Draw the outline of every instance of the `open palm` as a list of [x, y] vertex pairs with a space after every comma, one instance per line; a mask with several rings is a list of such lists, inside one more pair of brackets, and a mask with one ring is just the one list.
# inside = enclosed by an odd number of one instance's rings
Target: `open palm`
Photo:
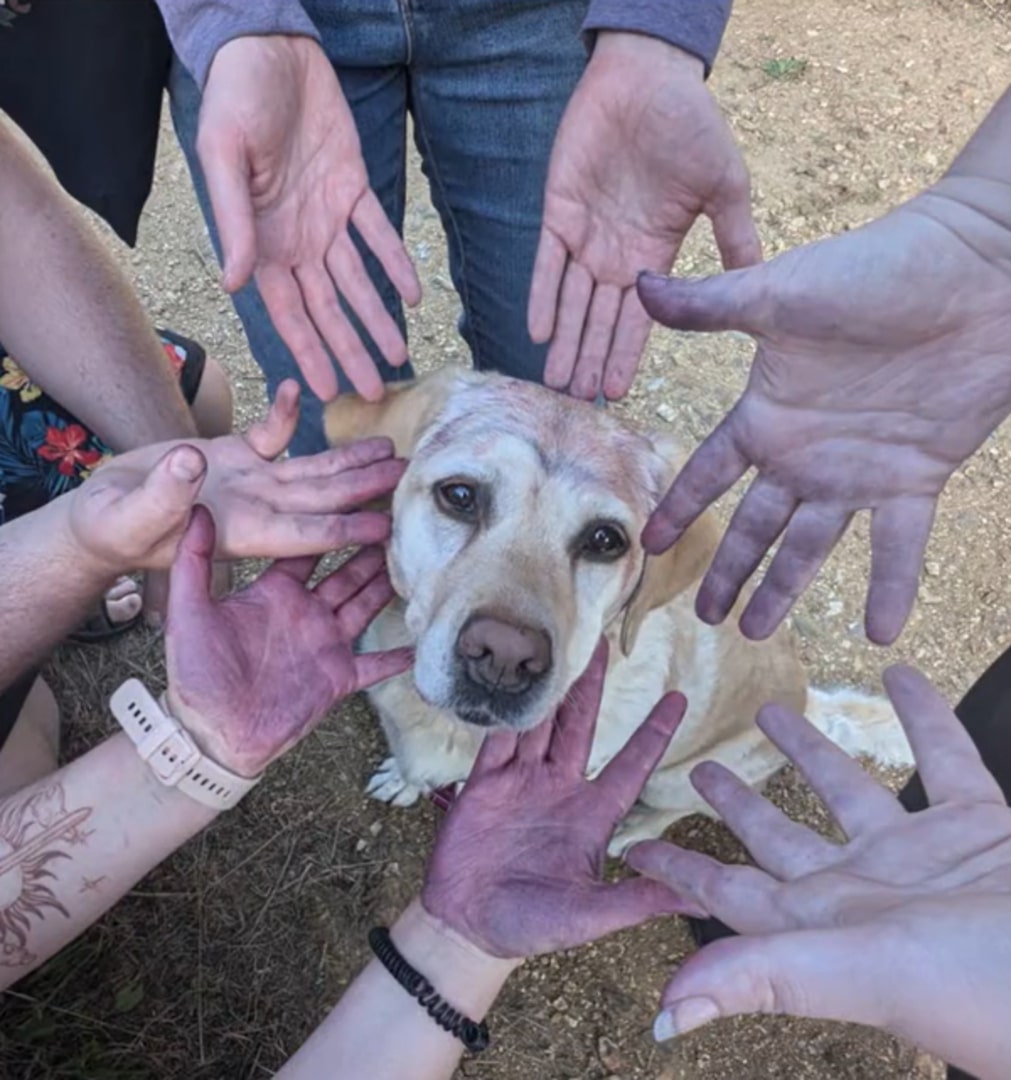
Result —
[[425, 908], [492, 956], [520, 958], [575, 946], [659, 914], [696, 910], [667, 889], [642, 878], [607, 884], [602, 877], [607, 845], [617, 824], [632, 806], [667, 747], [686, 705], [681, 695], [668, 695], [593, 782], [585, 778], [606, 667], [606, 645], [601, 647], [555, 717], [524, 734], [496, 731], [486, 738], [467, 784], [443, 825], [429, 863], [422, 898]]
[[242, 775], [254, 776], [309, 732], [333, 704], [362, 689], [406, 670], [412, 661], [409, 649], [365, 655], [355, 653], [355, 641], [393, 596], [381, 548], [365, 549], [311, 589], [307, 586], [317, 561], [312, 557], [278, 561], [252, 584], [220, 601], [209, 597], [215, 528], [207, 510], [198, 508], [173, 566], [166, 637], [170, 706], [210, 756]]

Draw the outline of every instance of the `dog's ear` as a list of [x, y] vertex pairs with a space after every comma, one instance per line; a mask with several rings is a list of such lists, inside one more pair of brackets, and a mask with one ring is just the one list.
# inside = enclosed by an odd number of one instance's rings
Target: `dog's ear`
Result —
[[[708, 510], [696, 520], [673, 546], [659, 556], [646, 556], [639, 582], [625, 608], [620, 635], [620, 644], [623, 655], [628, 656], [633, 650], [643, 621], [650, 612], [667, 604], [700, 579], [711, 562], [719, 543], [719, 532], [714, 515]], [[661, 484], [660, 494], [665, 494], [685, 460], [679, 446], [662, 437], [654, 437], [654, 446], [663, 463], [657, 474]]]
[[382, 401], [368, 402], [355, 395], [342, 395], [324, 407], [324, 425], [328, 443], [333, 446], [369, 437], [384, 436], [392, 440], [397, 456], [410, 456], [423, 433], [438, 415], [455, 386], [465, 374], [456, 369], [448, 368], [409, 382], [390, 384]]

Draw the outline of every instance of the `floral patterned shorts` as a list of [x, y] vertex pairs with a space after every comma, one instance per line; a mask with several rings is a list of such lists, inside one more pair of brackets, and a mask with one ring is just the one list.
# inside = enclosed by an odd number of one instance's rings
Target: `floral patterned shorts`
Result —
[[[30, 380], [0, 344], [0, 525], [39, 508], [82, 483], [111, 452], [104, 443]], [[168, 359], [179, 378], [182, 392], [191, 405], [199, 389], [205, 362], [205, 353], [200, 345], [167, 330], [159, 330], [158, 334]]]

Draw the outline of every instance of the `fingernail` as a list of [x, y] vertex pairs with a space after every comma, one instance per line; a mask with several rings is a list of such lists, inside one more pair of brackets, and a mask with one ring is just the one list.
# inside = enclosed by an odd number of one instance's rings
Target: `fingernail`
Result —
[[170, 459], [169, 466], [171, 473], [177, 478], [189, 482], [194, 482], [204, 473], [204, 459], [193, 448], [185, 447], [177, 451]]
[[655, 1041], [664, 1042], [703, 1026], [719, 1018], [720, 1014], [718, 1006], [712, 999], [704, 997], [682, 999], [669, 1009], [659, 1013], [654, 1022], [653, 1033]]

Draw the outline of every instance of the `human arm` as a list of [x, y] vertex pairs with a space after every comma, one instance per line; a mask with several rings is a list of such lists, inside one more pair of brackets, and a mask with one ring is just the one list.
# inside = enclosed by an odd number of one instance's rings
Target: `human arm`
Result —
[[[402, 954], [453, 1007], [480, 1022], [509, 975], [525, 957], [578, 945], [657, 915], [697, 910], [669, 890], [635, 877], [611, 884], [601, 879], [607, 843], [618, 821], [626, 814], [665, 751], [685, 708], [679, 694], [664, 697], [623, 749], [592, 782], [584, 777], [606, 670], [606, 645], [602, 645], [556, 716], [528, 733], [496, 731], [486, 738], [469, 779], [439, 832], [420, 896], [392, 927], [392, 939]], [[314, 1080], [334, 1073], [334, 1061], [341, 1064], [341, 1075], [368, 1076], [372, 1080], [446, 1080], [461, 1056], [462, 1043], [438, 1027], [377, 961], [371, 962], [313, 1036], [278, 1075], [279, 1080]]]
[[[592, 56], [565, 112], [553, 148], [545, 194], [542, 230], [532, 281], [528, 317], [532, 339], [550, 343], [545, 374], [546, 384], [590, 400], [599, 392], [612, 399], [625, 395], [632, 382], [651, 326], [634, 287], [643, 268], [668, 273], [699, 214], [709, 216], [724, 265], [730, 268], [757, 262], [762, 252], [751, 215], [749, 175], [729, 128], [704, 81], [705, 62], [687, 48], [648, 33], [598, 30]], [[662, 4], [640, 3], [622, 14], [611, 4], [598, 4], [598, 25], [606, 11], [619, 26], [624, 18], [631, 28], [668, 16]], [[705, 26], [717, 8], [698, 3], [682, 25], [688, 40]]]
[[0, 527], [0, 585], [9, 619], [19, 633], [6, 635], [0, 645], [0, 686], [6, 685], [43, 658], [78, 624], [98, 596], [119, 576], [137, 569], [164, 570], [170, 565], [193, 506], [198, 499], [211, 508], [219, 523], [217, 555], [221, 558], [305, 556], [356, 544], [378, 544], [389, 536], [388, 515], [356, 509], [392, 491], [404, 469], [387, 440], [369, 440], [311, 457], [272, 461], [286, 446], [297, 422], [298, 385], [288, 381], [281, 386], [266, 420], [242, 435], [148, 446], [113, 459], [82, 485], [32, 513]]
[[[316, 559], [278, 561], [252, 585], [218, 602], [209, 597], [215, 528], [206, 509], [196, 511], [173, 564], [166, 639], [169, 708], [203, 752], [230, 771], [252, 778], [312, 730], [333, 704], [367, 686], [404, 671], [412, 661], [408, 650], [356, 655], [353, 642], [393, 595], [380, 549], [365, 549], [311, 590], [306, 586]], [[126, 735], [117, 734], [58, 772], [0, 802], [0, 989], [5, 988], [67, 944], [117, 901], [139, 879], [217, 815], [179, 790], [163, 786], [142, 761]]]
[[748, 848], [758, 866], [730, 865], [658, 841], [637, 845], [627, 854], [630, 865], [680, 891], [743, 935], [706, 945], [677, 971], [665, 992], [656, 1034], [666, 1039], [719, 1017], [760, 1011], [854, 1022], [885, 1028], [985, 1080], [1006, 1076], [1011, 1046], [1011, 985], [1007, 977], [1011, 946], [1011, 810], [956, 716], [923, 676], [907, 667], [887, 671], [884, 682], [909, 738], [931, 806], [911, 814], [854, 761], [798, 716], [776, 706], [762, 711], [759, 725], [802, 772], [846, 834], [844, 843], [833, 842], [793, 822], [723, 768], [711, 763], [696, 768], [691, 778], [697, 789]]
[[746, 389], [734, 407], [691, 458], [650, 521], [642, 541], [653, 554], [671, 545], [701, 512], [753, 467], [758, 474], [738, 507], [698, 595], [697, 613], [709, 623], [725, 619], [743, 586], [781, 535], [782, 543], [740, 621], [748, 638], [770, 635], [815, 575], [859, 509], [871, 511], [871, 571], [866, 614], [867, 636], [886, 645], [899, 635], [915, 600], [919, 574], [939, 495], [951, 475], [1011, 412], [1011, 91], [1001, 98], [970, 142], [938, 183], [877, 221], [848, 233], [791, 251], [761, 266], [695, 281], [644, 277], [638, 290], [650, 314], [666, 325], [691, 331], [739, 330], [756, 338], [757, 349]]
[[161, 346], [133, 290], [73, 201], [32, 158], [21, 138], [7, 122], [0, 120], [0, 339], [30, 377], [115, 450], [126, 450], [155, 441], [195, 435], [195, 424]]

